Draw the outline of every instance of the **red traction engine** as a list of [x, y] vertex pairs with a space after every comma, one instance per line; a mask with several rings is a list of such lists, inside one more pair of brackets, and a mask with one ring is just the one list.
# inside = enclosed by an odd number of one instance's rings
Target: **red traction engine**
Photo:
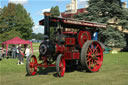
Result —
[[56, 71], [58, 76], [61, 77], [63, 77], [66, 70], [76, 68], [74, 67], [81, 66], [83, 70], [84, 69], [89, 72], [97, 72], [100, 68], [102, 64], [103, 60], [103, 49], [101, 43], [98, 41], [93, 39], [94, 37], [95, 31], [97, 34], [97, 29], [95, 28], [106, 28], [106, 25], [100, 23], [96, 23], [92, 22], [75, 20], [62, 18], [52, 17], [50, 17], [50, 13], [44, 13], [45, 17], [46, 18], [40, 21], [39, 22], [40, 25], [44, 25], [44, 39], [40, 45], [39, 48], [39, 60], [43, 61], [40, 63], [37, 62], [37, 59], [35, 55], [33, 55], [27, 58], [26, 66], [26, 70], [28, 75], [35, 75], [37, 71], [38, 67], [45, 67], [43, 68], [51, 67], [56, 67]]

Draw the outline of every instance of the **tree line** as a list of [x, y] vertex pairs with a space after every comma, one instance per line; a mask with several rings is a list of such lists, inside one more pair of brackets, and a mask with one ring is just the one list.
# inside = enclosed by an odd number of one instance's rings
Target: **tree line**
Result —
[[30, 17], [30, 13], [28, 13], [26, 9], [23, 7], [24, 6], [20, 4], [8, 3], [8, 5], [3, 7], [0, 12], [0, 42], [2, 42], [17, 36], [24, 39], [30, 39], [32, 34], [32, 28], [34, 24], [32, 18]]
[[[39, 33], [38, 34], [34, 33], [33, 32], [32, 28], [34, 25], [34, 23], [31, 17], [30, 18], [30, 13], [28, 13], [26, 9], [23, 7], [24, 6], [20, 4], [8, 3], [8, 5], [3, 7], [0, 11], [0, 42], [2, 42], [13, 38], [17, 36], [21, 38], [29, 40], [32, 39], [42, 40], [43, 38], [43, 34]], [[60, 14], [59, 7], [57, 6], [53, 7], [51, 7], [50, 13], [51, 11], [51, 16], [54, 17], [60, 16]], [[51, 30], [52, 32], [54, 31], [52, 30]]]

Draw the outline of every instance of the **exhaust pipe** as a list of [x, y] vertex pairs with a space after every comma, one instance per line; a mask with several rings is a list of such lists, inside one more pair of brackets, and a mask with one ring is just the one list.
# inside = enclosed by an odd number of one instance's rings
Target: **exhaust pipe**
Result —
[[50, 12], [44, 12], [44, 34], [46, 37], [47, 35], [50, 40]]

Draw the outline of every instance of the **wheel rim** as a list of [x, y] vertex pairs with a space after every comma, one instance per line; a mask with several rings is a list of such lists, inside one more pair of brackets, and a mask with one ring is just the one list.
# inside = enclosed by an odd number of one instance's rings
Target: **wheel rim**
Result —
[[59, 70], [60, 68], [59, 73], [60, 71], [60, 76], [64, 76], [65, 70], [65, 61], [62, 57], [59, 64]]
[[35, 75], [37, 70], [37, 60], [35, 56], [32, 56], [29, 63], [29, 70], [31, 75]]
[[89, 47], [87, 51], [86, 60], [86, 64], [89, 70], [93, 72], [95, 72], [99, 70], [102, 64], [103, 60], [103, 53], [102, 48], [100, 44], [96, 42], [92, 42], [89, 46]]

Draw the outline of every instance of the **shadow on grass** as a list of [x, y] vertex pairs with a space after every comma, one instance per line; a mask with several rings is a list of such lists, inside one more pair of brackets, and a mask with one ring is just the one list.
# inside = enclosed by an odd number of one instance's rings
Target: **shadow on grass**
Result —
[[[56, 72], [56, 68], [54, 67], [50, 67], [46, 68], [38, 67], [38, 71], [37, 71], [36, 75], [52, 75], [52, 73], [54, 77], [58, 77], [57, 73]], [[70, 73], [75, 71], [84, 72], [82, 68], [80, 67], [76, 67], [78, 68], [66, 68], [66, 72], [64, 73]], [[25, 76], [29, 76], [27, 73]]]
[[46, 68], [38, 67], [39, 71], [38, 70], [37, 75], [47, 75], [49, 73], [56, 72], [56, 69], [54, 67], [50, 67]]
[[[54, 73], [53, 75], [55, 77], [57, 77], [57, 73], [56, 73], [53, 72], [56, 72], [56, 68], [52, 67], [45, 68], [39, 67], [38, 66], [38, 70], [36, 74], [37, 75], [48, 75], [49, 73]], [[27, 74], [25, 76], [29, 77], [31, 75]]]
[[59, 77], [58, 76], [56, 72], [56, 68], [54, 67], [50, 67], [46, 68], [38, 67], [39, 71], [38, 70], [37, 75], [48, 75], [49, 73], [53, 73], [54, 78], [55, 77]]

